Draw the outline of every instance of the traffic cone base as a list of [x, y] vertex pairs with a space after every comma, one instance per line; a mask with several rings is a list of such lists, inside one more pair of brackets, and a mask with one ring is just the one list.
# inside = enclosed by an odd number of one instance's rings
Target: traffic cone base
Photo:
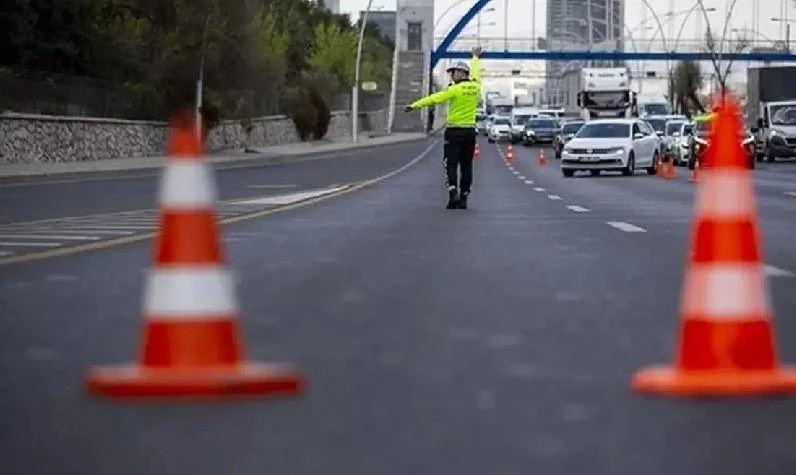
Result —
[[295, 395], [303, 390], [303, 377], [289, 366], [270, 364], [243, 362], [235, 365], [212, 367], [179, 367], [159, 368], [150, 366], [126, 365], [91, 368], [87, 376], [87, 389], [90, 394], [112, 397], [208, 397], [262, 395]]
[[796, 366], [783, 366], [768, 370], [705, 370], [697, 371], [681, 370], [671, 366], [653, 366], [641, 370], [634, 375], [631, 384], [634, 391], [642, 393], [675, 396], [747, 396], [796, 393]]

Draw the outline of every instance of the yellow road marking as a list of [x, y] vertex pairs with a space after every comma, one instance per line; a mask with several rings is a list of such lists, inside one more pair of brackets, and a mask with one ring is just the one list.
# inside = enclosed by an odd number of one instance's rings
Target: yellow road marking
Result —
[[[388, 179], [404, 171], [424, 158], [439, 143], [435, 140], [426, 150], [405, 165], [389, 173], [373, 179], [360, 182], [355, 182], [345, 189], [317, 197], [283, 206], [277, 207], [219, 220], [220, 224], [229, 224], [275, 214], [313, 204], [356, 191]], [[144, 241], [154, 237], [157, 233], [151, 232], [143, 234], [112, 239], [93, 243], [5, 258], [0, 258], [0, 266], [8, 265], [64, 256], [90, 251], [99, 250]], [[56, 221], [70, 218], [54, 218], [17, 224], [31, 224]], [[116, 216], [121, 213], [108, 213], [104, 215], [89, 215], [92, 216]], [[135, 213], [147, 210], [129, 211], [122, 213]]]

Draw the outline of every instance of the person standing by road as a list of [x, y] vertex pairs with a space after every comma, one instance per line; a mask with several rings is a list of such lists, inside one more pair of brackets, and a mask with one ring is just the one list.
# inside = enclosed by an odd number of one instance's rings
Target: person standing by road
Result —
[[[447, 89], [420, 99], [404, 108], [406, 112], [446, 102], [449, 103], [446, 128], [444, 136], [444, 151], [445, 185], [449, 193], [448, 209], [466, 209], [473, 178], [473, 156], [476, 139], [476, 114], [481, 96], [481, 70], [479, 60], [482, 48], [473, 48], [473, 56], [469, 66], [466, 62], [457, 62], [448, 69], [452, 83]], [[461, 180], [459, 180], [459, 168], [461, 172]]]

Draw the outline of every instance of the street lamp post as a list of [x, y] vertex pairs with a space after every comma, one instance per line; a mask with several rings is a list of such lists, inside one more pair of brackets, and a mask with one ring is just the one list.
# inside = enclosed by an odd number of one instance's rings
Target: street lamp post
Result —
[[201, 110], [203, 106], [203, 82], [204, 76], [205, 54], [210, 17], [211, 17], [212, 9], [207, 13], [204, 25], [202, 44], [200, 54], [200, 65], [196, 85], [195, 123], [196, 133], [200, 141], [202, 140], [203, 126], [203, 119]]
[[352, 140], [355, 144], [358, 140], [358, 124], [359, 102], [359, 90], [360, 74], [362, 47], [367, 20], [370, 10], [372, 6], [373, 0], [369, 0], [363, 16], [359, 36], [355, 67], [355, 83], [352, 92]]

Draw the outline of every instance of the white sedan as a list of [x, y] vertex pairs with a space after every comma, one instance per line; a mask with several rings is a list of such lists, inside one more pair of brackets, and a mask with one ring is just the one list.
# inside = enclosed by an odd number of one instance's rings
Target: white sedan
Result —
[[498, 142], [502, 140], [510, 141], [512, 131], [510, 118], [500, 116], [496, 116], [493, 120], [487, 131], [488, 141], [491, 143]]
[[601, 171], [620, 171], [627, 176], [634, 175], [637, 168], [644, 168], [649, 174], [656, 175], [661, 142], [656, 134], [646, 122], [636, 119], [606, 119], [587, 122], [564, 148], [561, 157], [561, 169], [564, 177], [571, 177], [579, 170], [590, 171], [593, 176], [599, 175]]

